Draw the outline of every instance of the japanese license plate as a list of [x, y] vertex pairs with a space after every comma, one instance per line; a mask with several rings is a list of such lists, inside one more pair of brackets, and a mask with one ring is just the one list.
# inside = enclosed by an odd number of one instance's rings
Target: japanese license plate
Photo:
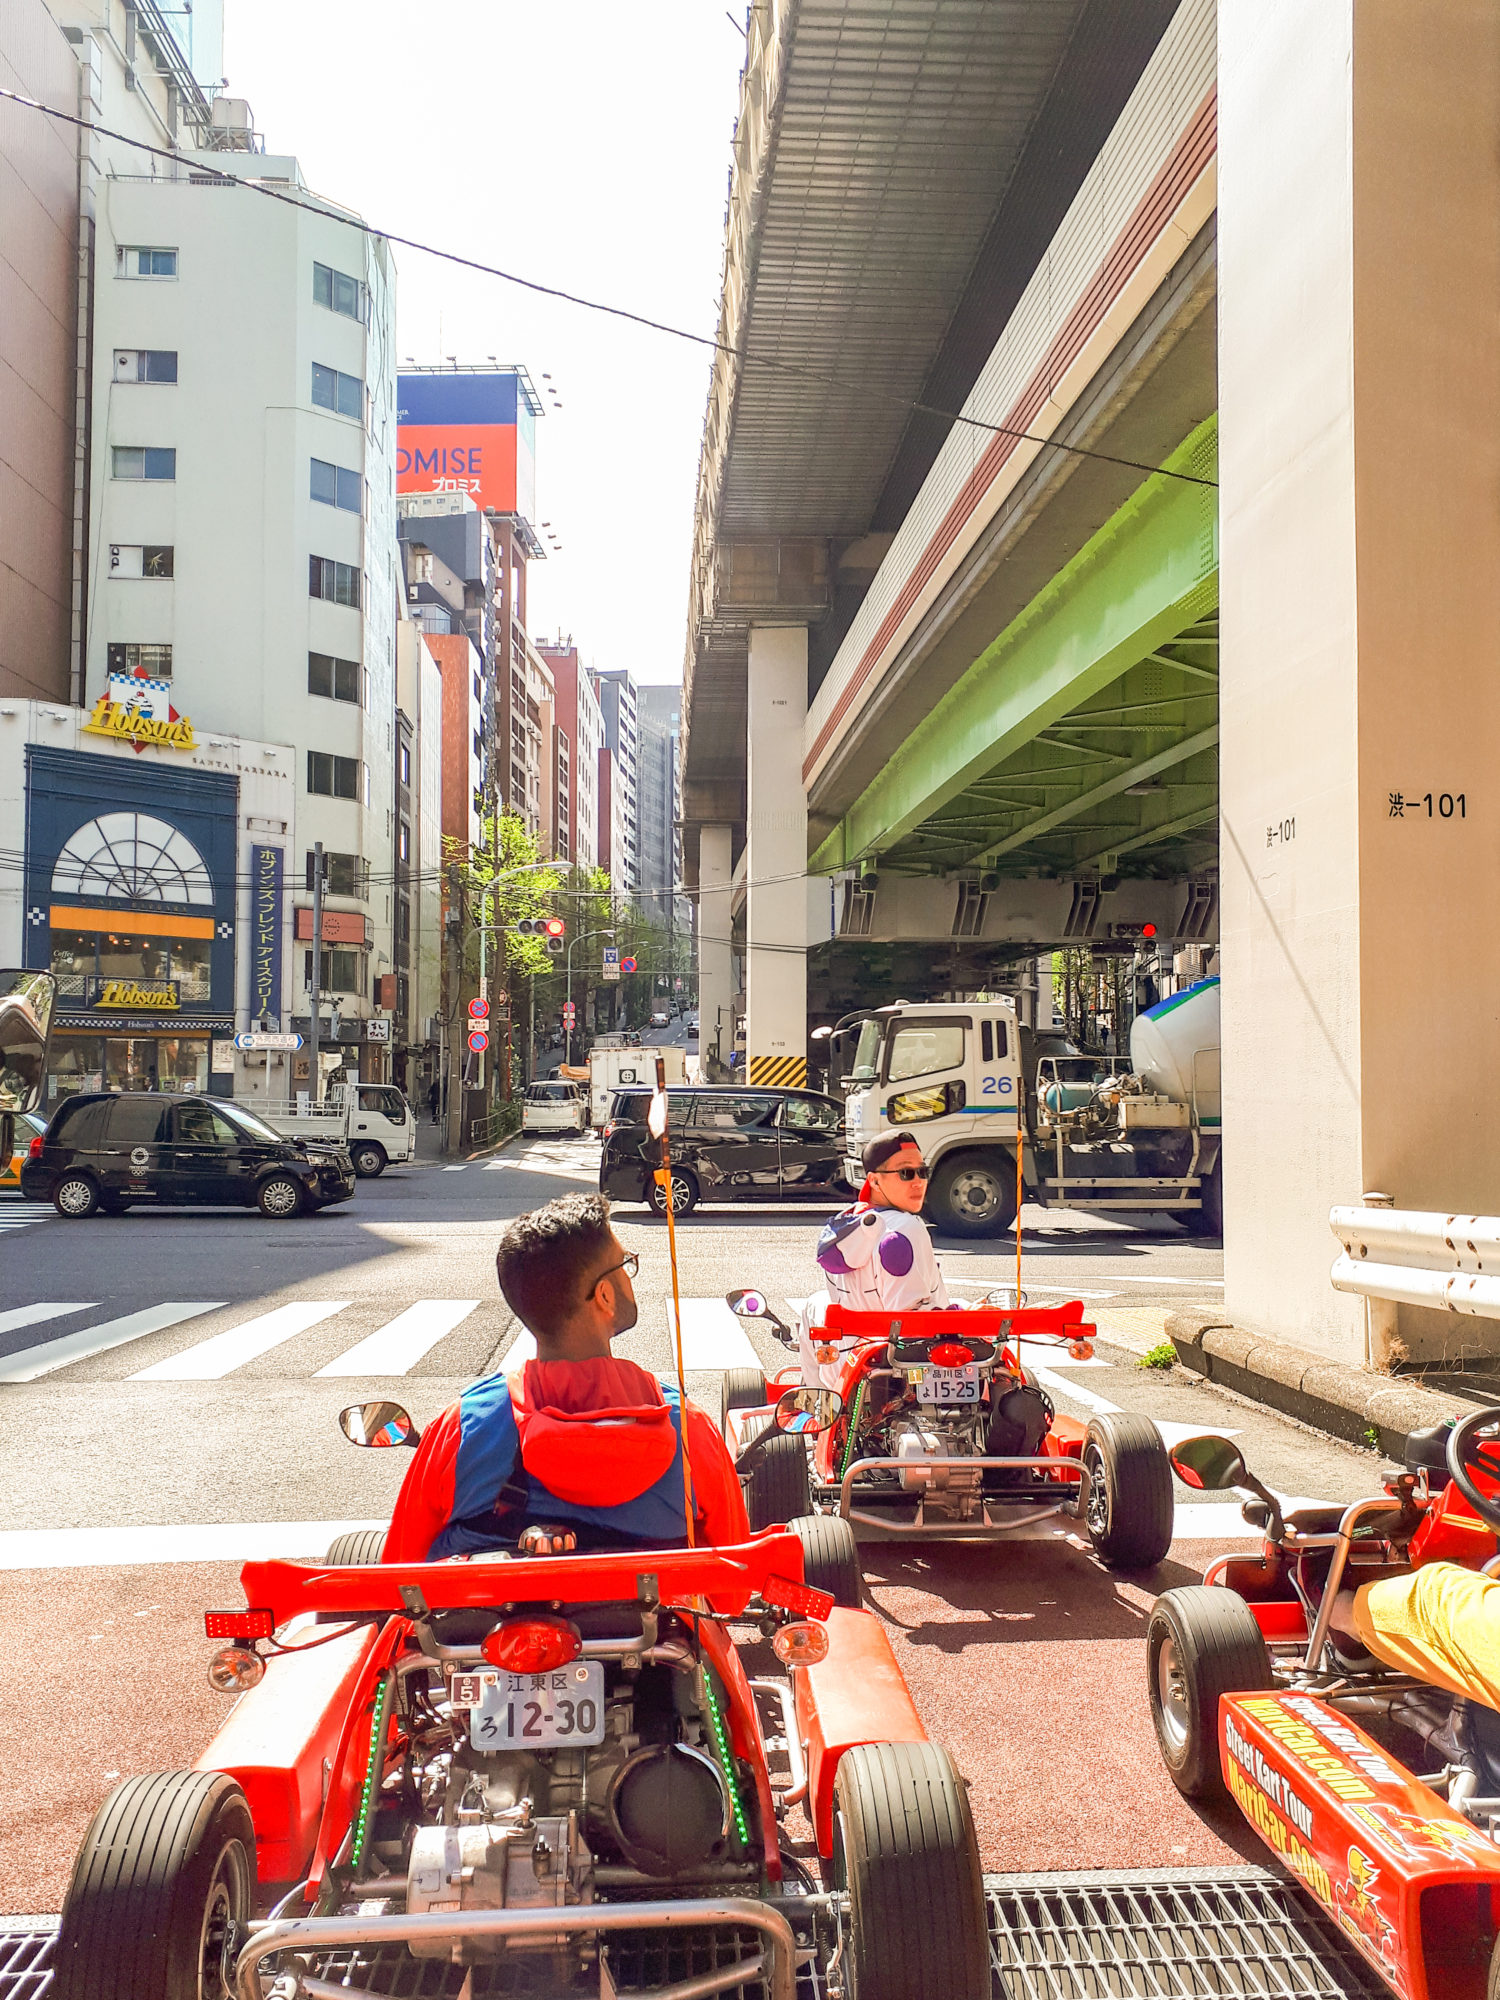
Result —
[[479, 1678], [478, 1701], [470, 1710], [470, 1741], [477, 1750], [594, 1745], [603, 1742], [605, 1723], [603, 1663], [579, 1660], [555, 1671], [535, 1675], [455, 1676], [454, 1700], [459, 1701], [459, 1681]]
[[919, 1403], [944, 1404], [978, 1403], [980, 1399], [980, 1372], [977, 1363], [958, 1367], [946, 1368], [930, 1366], [923, 1368], [916, 1386], [916, 1396]]

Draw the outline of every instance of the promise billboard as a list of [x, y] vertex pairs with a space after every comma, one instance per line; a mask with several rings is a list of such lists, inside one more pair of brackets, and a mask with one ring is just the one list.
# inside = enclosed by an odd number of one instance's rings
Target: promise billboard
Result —
[[515, 370], [402, 373], [398, 377], [397, 494], [467, 492], [480, 507], [535, 521], [535, 410], [531, 394]]

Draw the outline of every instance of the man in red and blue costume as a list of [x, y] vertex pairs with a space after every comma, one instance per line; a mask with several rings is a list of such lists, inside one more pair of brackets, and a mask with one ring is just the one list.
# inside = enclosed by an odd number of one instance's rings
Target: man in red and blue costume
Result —
[[613, 1356], [610, 1342], [635, 1325], [638, 1312], [632, 1282], [637, 1260], [624, 1251], [610, 1226], [607, 1202], [599, 1195], [573, 1194], [517, 1219], [501, 1238], [496, 1271], [505, 1300], [536, 1339], [537, 1356], [520, 1371], [479, 1380], [426, 1430], [398, 1497], [382, 1558], [387, 1562], [416, 1562], [500, 1548], [543, 1556], [578, 1549], [686, 1546], [687, 1540], [683, 1437], [689, 1449], [697, 1545], [727, 1545], [747, 1539], [749, 1528], [737, 1474], [716, 1426], [706, 1413], [636, 1364]]

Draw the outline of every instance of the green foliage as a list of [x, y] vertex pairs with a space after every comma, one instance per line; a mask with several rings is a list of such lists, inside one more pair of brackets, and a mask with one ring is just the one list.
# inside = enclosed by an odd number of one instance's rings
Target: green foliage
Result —
[[1139, 1357], [1138, 1364], [1139, 1368], [1164, 1371], [1171, 1369], [1177, 1363], [1177, 1352], [1172, 1342], [1164, 1341], [1152, 1347]]
[[1382, 1449], [1379, 1431], [1373, 1424], [1367, 1424], [1362, 1431], [1362, 1440], [1366, 1447], [1374, 1452], [1378, 1452]]

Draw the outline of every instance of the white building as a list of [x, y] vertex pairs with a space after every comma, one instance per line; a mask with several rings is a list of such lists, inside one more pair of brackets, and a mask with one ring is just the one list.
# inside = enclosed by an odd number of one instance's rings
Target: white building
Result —
[[602, 714], [607, 748], [611, 755], [611, 801], [612, 823], [609, 849], [612, 884], [617, 891], [633, 895], [640, 887], [638, 760], [639, 746], [636, 689], [632, 678], [624, 669], [591, 674]]
[[577, 673], [576, 678], [576, 699], [573, 798], [573, 858], [576, 866], [592, 869], [598, 866], [600, 849], [598, 815], [599, 753], [605, 742], [604, 719], [588, 673]]
[[91, 706], [133, 674], [167, 683], [171, 705], [205, 730], [297, 746], [297, 849], [287, 848], [283, 868], [298, 941], [290, 1026], [305, 1026], [311, 973], [310, 855], [319, 840], [329, 857], [323, 956], [324, 1048], [333, 1009], [350, 1044], [374, 1008], [374, 981], [393, 971], [393, 781], [395, 688], [394, 283], [388, 250], [350, 215], [309, 194], [294, 159], [226, 149], [186, 156], [179, 175], [109, 179], [99, 205], [95, 263], [93, 421], [85, 701]]

